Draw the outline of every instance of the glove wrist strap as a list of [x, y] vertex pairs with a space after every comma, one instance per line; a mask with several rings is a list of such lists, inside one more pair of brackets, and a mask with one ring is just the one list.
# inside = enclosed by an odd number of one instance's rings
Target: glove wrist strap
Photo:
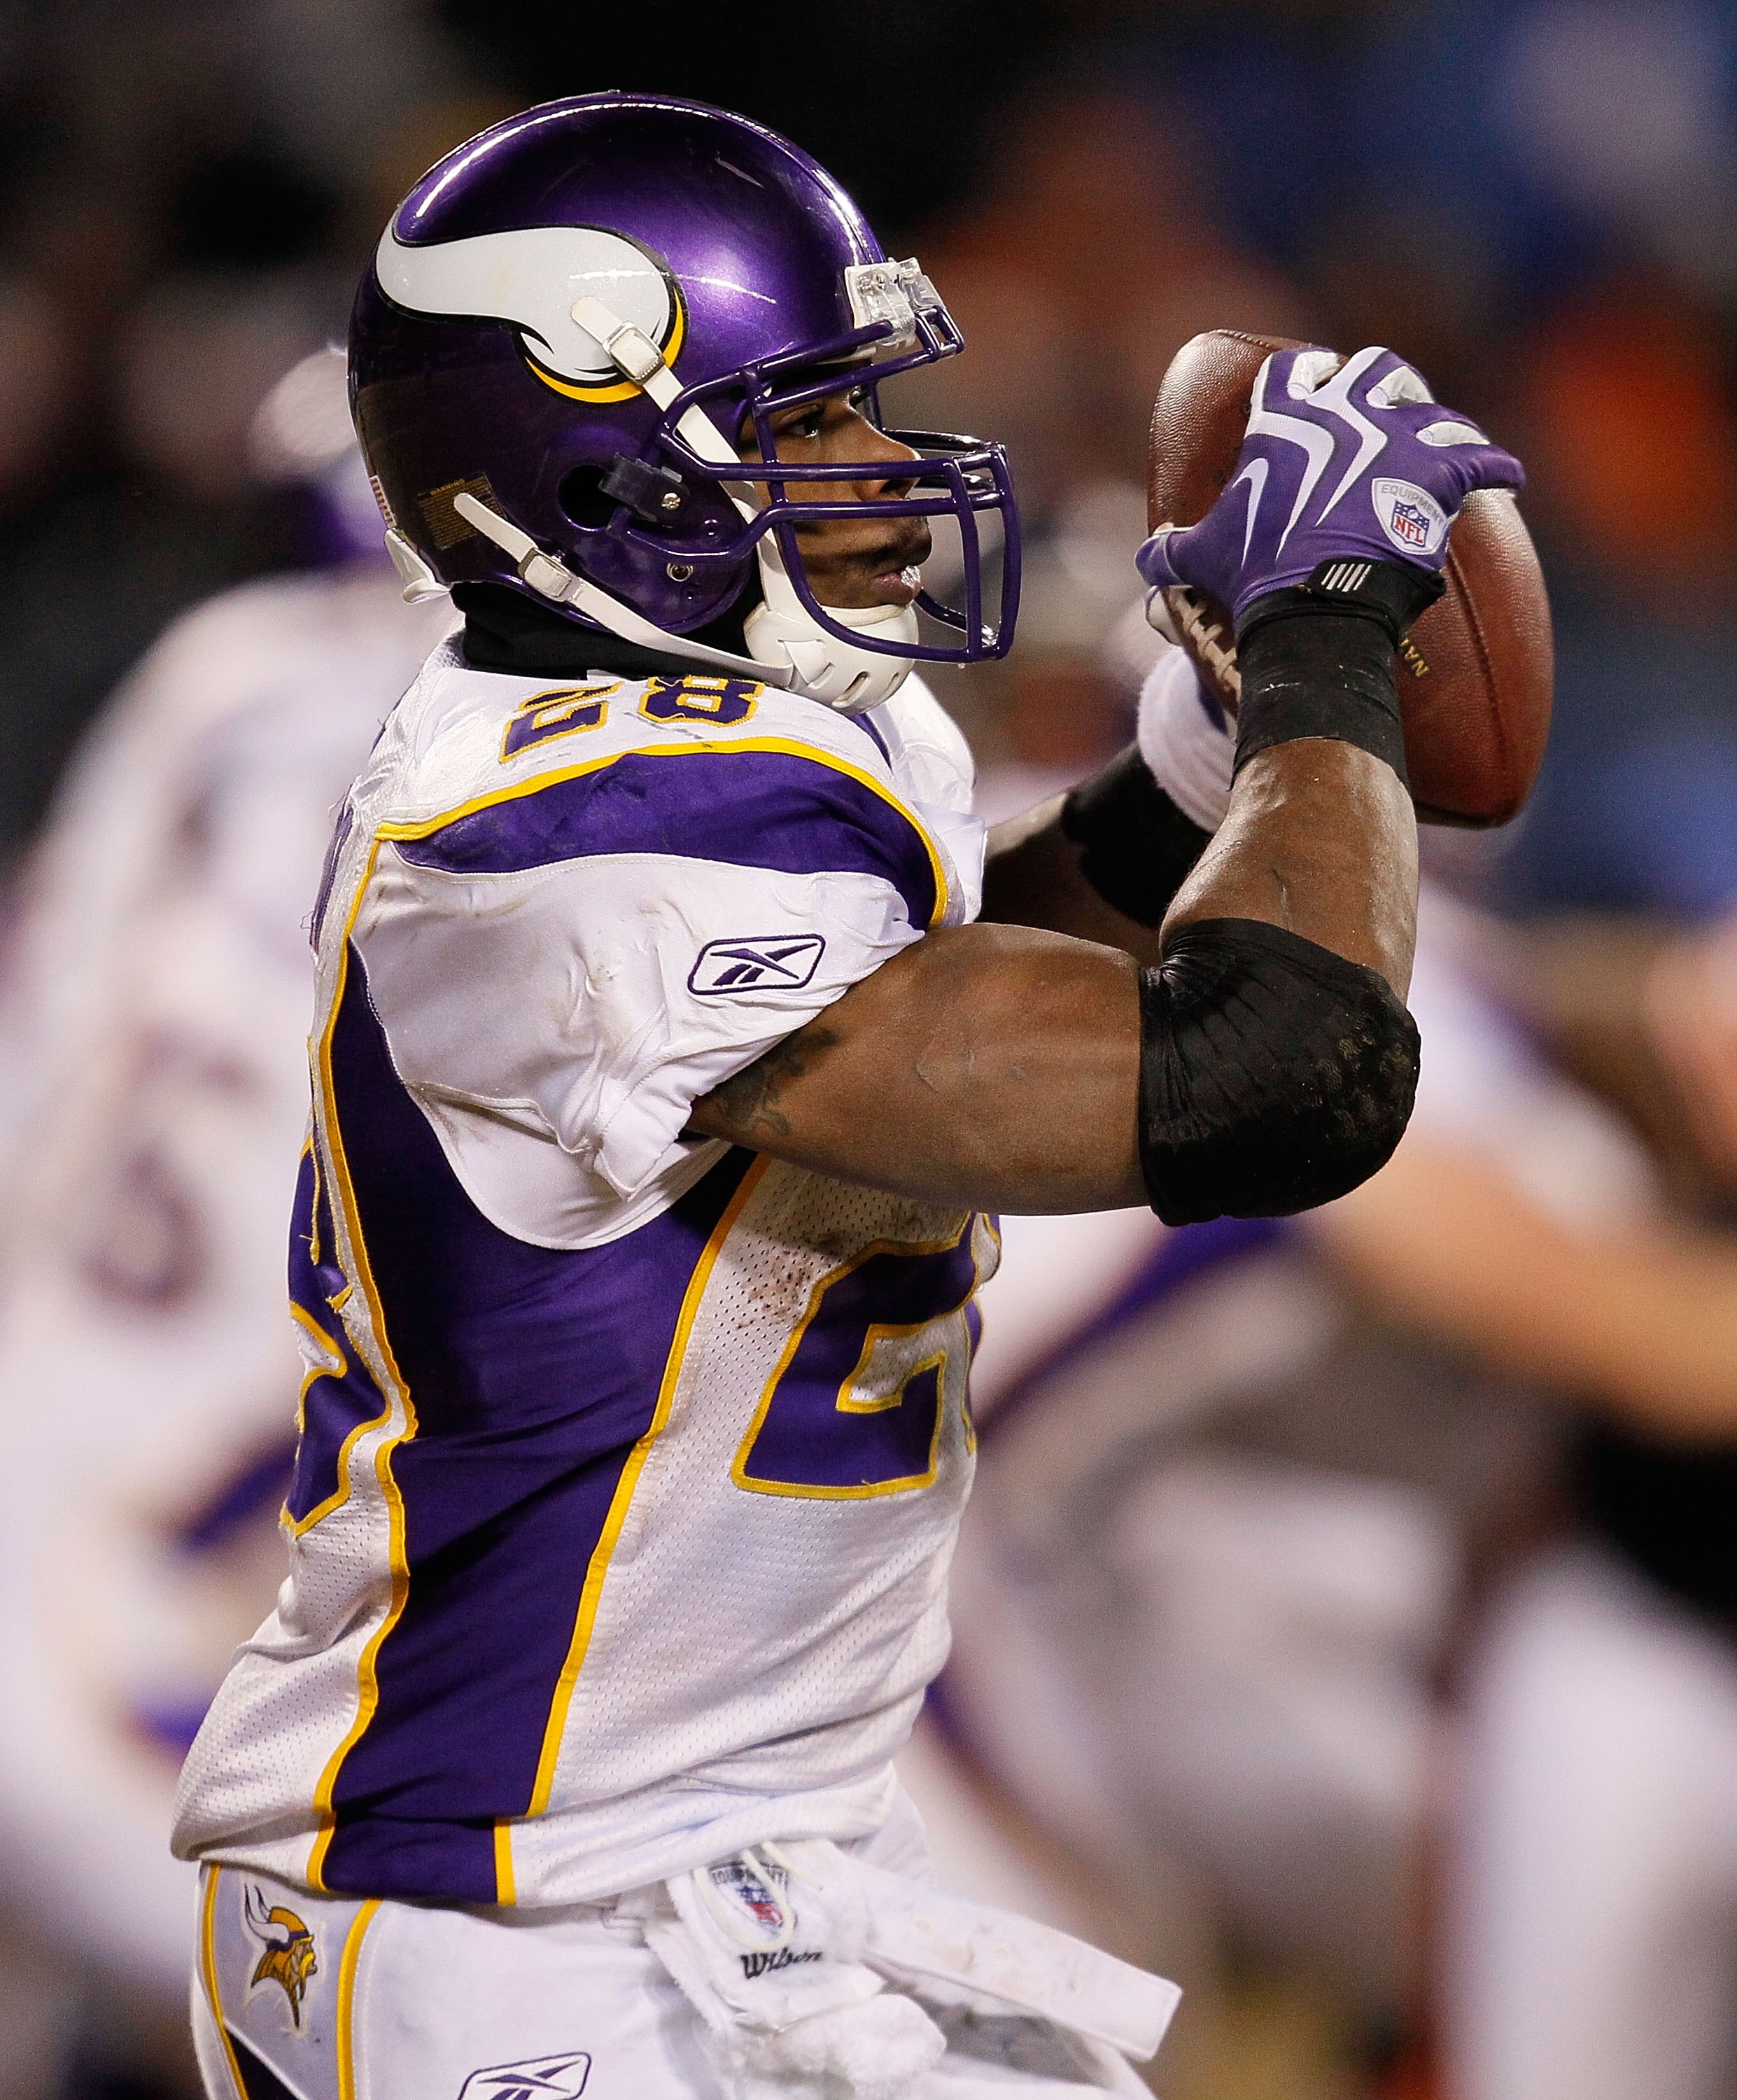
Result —
[[1265, 593], [1245, 607], [1235, 623], [1239, 652], [1248, 635], [1273, 620], [1302, 615], [1333, 612], [1372, 620], [1382, 627], [1395, 648], [1409, 625], [1445, 592], [1445, 576], [1404, 563], [1356, 558], [1337, 558], [1320, 562], [1303, 584]]

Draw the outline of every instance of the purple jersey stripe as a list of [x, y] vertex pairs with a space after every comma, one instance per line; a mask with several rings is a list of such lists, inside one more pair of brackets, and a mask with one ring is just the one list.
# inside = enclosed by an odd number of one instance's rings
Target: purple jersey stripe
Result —
[[459, 875], [515, 871], [581, 858], [619, 854], [659, 854], [798, 873], [864, 872], [880, 876], [900, 891], [912, 925], [926, 929], [937, 915], [937, 880], [929, 848], [914, 819], [884, 794], [817, 757], [745, 745], [740, 750], [628, 752], [606, 765], [459, 816], [426, 836], [398, 840], [399, 853], [415, 864]]
[[387, 1404], [376, 1381], [350, 1344], [337, 1308], [348, 1294], [348, 1281], [337, 1262], [329, 1202], [311, 1148], [303, 1152], [297, 1186], [290, 1238], [289, 1288], [291, 1302], [306, 1335], [320, 1336], [332, 1370], [304, 1381], [294, 1465], [284, 1507], [298, 1528], [340, 1506], [349, 1491], [345, 1470], [346, 1444], [364, 1426], [384, 1416]]
[[752, 1158], [734, 1150], [668, 1212], [621, 1240], [591, 1251], [549, 1251], [519, 1242], [486, 1220], [461, 1190], [425, 1118], [399, 1081], [354, 950], [331, 1046], [334, 1100], [356, 1207], [391, 1348], [417, 1410], [417, 1432], [394, 1450], [391, 1468], [403, 1503], [408, 1600], [377, 1656], [377, 1707], [344, 1761], [333, 1788], [335, 1826], [322, 1874], [332, 1890], [454, 1901], [495, 1901], [492, 1822], [526, 1813], [589, 1567], [625, 1465], [652, 1421], [687, 1282]]
[[371, 1808], [366, 1814], [341, 1815], [321, 1873], [326, 1887], [335, 1894], [371, 1894], [400, 1900], [495, 1904], [497, 1899], [493, 1824], [396, 1817]]

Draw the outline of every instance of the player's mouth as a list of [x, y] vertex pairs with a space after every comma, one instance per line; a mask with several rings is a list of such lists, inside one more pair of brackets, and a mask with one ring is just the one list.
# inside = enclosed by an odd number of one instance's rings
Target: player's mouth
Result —
[[932, 540], [928, 526], [918, 520], [916, 531], [857, 558], [862, 567], [869, 569], [868, 591], [870, 603], [908, 607], [915, 602], [922, 587], [921, 564], [931, 552]]
[[922, 587], [921, 567], [910, 563], [895, 571], [889, 570], [876, 575], [871, 579], [869, 588], [873, 602], [907, 607], [915, 602]]

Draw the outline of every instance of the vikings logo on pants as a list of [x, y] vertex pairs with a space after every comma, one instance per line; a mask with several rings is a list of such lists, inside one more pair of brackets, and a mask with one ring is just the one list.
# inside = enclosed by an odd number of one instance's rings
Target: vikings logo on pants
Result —
[[249, 1981], [253, 1987], [269, 1979], [279, 1983], [286, 1993], [296, 2027], [301, 2025], [301, 2004], [309, 1980], [319, 1970], [312, 1932], [296, 1913], [281, 1906], [267, 1907], [262, 1892], [250, 1883], [245, 1892], [244, 1914], [249, 1928], [266, 1946]]

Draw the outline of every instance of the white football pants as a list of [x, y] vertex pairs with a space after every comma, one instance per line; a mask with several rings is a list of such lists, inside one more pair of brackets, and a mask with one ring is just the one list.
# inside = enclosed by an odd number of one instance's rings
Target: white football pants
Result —
[[1717, 2100], [1732, 2071], [1737, 2027], [1737, 1647], [1595, 1546], [1557, 1550], [1513, 1584], [1475, 1665], [1461, 1762], [1447, 1951], [1445, 2041], [1455, 2100]]
[[[207, 1868], [201, 1877], [201, 1941], [192, 1992], [194, 2031], [204, 2084], [211, 2100], [731, 2100], [731, 2095], [814, 2100], [845, 2090], [834, 2078], [795, 2072], [739, 2085], [716, 2069], [703, 2020], [632, 1917], [608, 1904], [550, 1910], [470, 1909], [315, 1896], [245, 1869]], [[1032, 2018], [950, 2010], [925, 1999], [923, 2010], [946, 2036], [946, 2055], [915, 2078], [882, 2079], [874, 2050], [848, 2089], [871, 2100], [1091, 2100], [1106, 2092], [1144, 2097], [1147, 2088], [1115, 2052]]]

